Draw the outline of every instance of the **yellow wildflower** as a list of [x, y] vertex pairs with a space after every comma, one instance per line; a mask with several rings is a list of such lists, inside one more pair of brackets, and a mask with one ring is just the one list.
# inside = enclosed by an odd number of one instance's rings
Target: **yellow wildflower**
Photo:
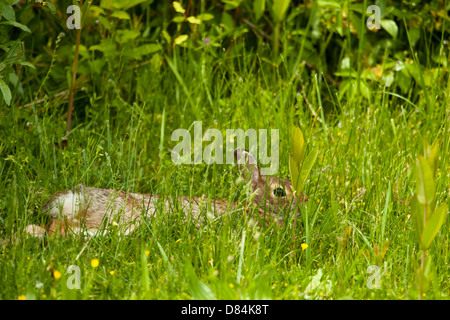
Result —
[[53, 273], [54, 278], [57, 280], [61, 278], [61, 273], [57, 270], [56, 269]]
[[99, 260], [97, 259], [92, 259], [91, 262], [91, 266], [94, 268], [98, 267], [99, 263]]

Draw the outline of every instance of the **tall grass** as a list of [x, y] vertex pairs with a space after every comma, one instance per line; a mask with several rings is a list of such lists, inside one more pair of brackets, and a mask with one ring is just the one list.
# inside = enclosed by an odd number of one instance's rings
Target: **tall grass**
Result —
[[[49, 237], [42, 241], [29, 239], [2, 246], [0, 258], [0, 299], [15, 299], [24, 296], [28, 299], [187, 299], [191, 298], [248, 299], [335, 299], [351, 297], [357, 299], [416, 299], [418, 294], [413, 261], [419, 257], [407, 203], [414, 193], [414, 163], [416, 154], [421, 153], [422, 137], [438, 142], [442, 151], [437, 179], [438, 202], [448, 201], [450, 170], [448, 166], [449, 142], [448, 76], [440, 76], [436, 84], [417, 105], [390, 92], [383, 85], [372, 85], [370, 101], [358, 95], [348, 100], [336, 93], [322, 75], [299, 63], [299, 75], [292, 78], [291, 67], [282, 63], [276, 67], [264, 60], [258, 52], [250, 52], [231, 58], [220, 50], [209, 48], [197, 54], [175, 46], [167, 67], [155, 72], [152, 66], [144, 65], [134, 74], [133, 87], [121, 82], [120, 76], [113, 78], [90, 94], [93, 98], [76, 101], [68, 146], [62, 150], [54, 144], [67, 134], [62, 110], [44, 102], [32, 108], [12, 104], [0, 117], [0, 154], [5, 155], [0, 164], [0, 237], [7, 239], [30, 223], [43, 223], [46, 219], [41, 207], [51, 194], [78, 184], [158, 194], [218, 197], [244, 204], [247, 197], [235, 165], [175, 165], [170, 161], [171, 132], [178, 128], [189, 128], [193, 121], [202, 121], [204, 129], [214, 127], [224, 131], [229, 128], [280, 129], [280, 176], [288, 178], [289, 129], [292, 123], [300, 124], [309, 144], [320, 147], [320, 154], [305, 190], [310, 199], [303, 207], [294, 231], [291, 216], [283, 227], [257, 225], [255, 216], [242, 214], [243, 210], [234, 210], [219, 218], [207, 218], [198, 228], [176, 208], [170, 212], [161, 209], [131, 236], [121, 237], [114, 229], [108, 234], [89, 239]], [[425, 298], [446, 298], [449, 294], [449, 225], [448, 220], [429, 251], [438, 268], [438, 280]], [[72, 264], [81, 269], [81, 289], [68, 290], [66, 270]], [[382, 268], [381, 290], [369, 289], [367, 268], [373, 264]], [[321, 272], [322, 276], [315, 283], [310, 280]], [[99, 259], [98, 267], [90, 266], [93, 259]], [[302, 250], [300, 243], [307, 243], [308, 249]], [[292, 233], [297, 235], [297, 243], [292, 240]]]

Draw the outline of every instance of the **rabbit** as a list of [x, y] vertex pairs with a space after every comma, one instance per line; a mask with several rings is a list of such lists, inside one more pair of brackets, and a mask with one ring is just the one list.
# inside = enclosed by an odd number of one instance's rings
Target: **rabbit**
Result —
[[[33, 224], [26, 227], [25, 232], [29, 236], [41, 238], [46, 234], [58, 234], [64, 236], [71, 234], [88, 236], [93, 236], [108, 229], [104, 227], [111, 225], [120, 227], [121, 233], [128, 235], [138, 226], [143, 216], [148, 217], [155, 216], [159, 209], [163, 208], [167, 210], [176, 206], [180, 207], [187, 215], [191, 214], [193, 219], [198, 219], [205, 206], [206, 196], [189, 198], [185, 196], [175, 198], [149, 194], [131, 193], [120, 190], [89, 187], [78, 185], [74, 189], [56, 193], [51, 198], [43, 207], [43, 211], [48, 212], [51, 221], [44, 227], [38, 226]], [[262, 175], [253, 155], [243, 149], [239, 148], [233, 152], [242, 178], [251, 184], [254, 195], [253, 202], [256, 206], [260, 216], [270, 221], [277, 220], [278, 224], [282, 223], [282, 213], [297, 207], [297, 201], [300, 205], [307, 201], [307, 196], [303, 194], [299, 197], [294, 197], [290, 181], [285, 179]], [[221, 199], [212, 199], [211, 204], [218, 216], [236, 207], [237, 203], [230, 203]]]

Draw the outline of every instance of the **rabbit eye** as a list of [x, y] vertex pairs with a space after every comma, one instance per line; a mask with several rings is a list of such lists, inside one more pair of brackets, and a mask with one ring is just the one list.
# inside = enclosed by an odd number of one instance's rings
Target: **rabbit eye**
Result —
[[286, 195], [285, 190], [282, 188], [279, 187], [273, 190], [273, 194], [277, 197], [285, 197]]

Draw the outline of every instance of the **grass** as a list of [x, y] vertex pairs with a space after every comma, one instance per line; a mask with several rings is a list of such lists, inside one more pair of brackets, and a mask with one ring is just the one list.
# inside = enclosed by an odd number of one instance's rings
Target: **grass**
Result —
[[[300, 77], [290, 77], [290, 70], [276, 69], [252, 52], [230, 60], [222, 51], [206, 50], [196, 54], [174, 47], [174, 57], [167, 60], [167, 67], [156, 72], [148, 65], [131, 72], [132, 82], [121, 82], [121, 74], [111, 78], [93, 93], [76, 95], [73, 121], [67, 147], [63, 150], [55, 146], [66, 134], [65, 112], [46, 101], [29, 108], [13, 104], [0, 112], [0, 154], [4, 155], [0, 165], [0, 237], [6, 239], [29, 224], [46, 221], [40, 206], [54, 193], [81, 183], [91, 186], [160, 194], [219, 197], [244, 204], [247, 197], [235, 165], [174, 165], [170, 160], [171, 132], [178, 128], [189, 128], [194, 120], [203, 121], [203, 130], [214, 127], [224, 131], [231, 128], [280, 129], [280, 177], [288, 178], [289, 129], [292, 123], [300, 124], [309, 144], [320, 147], [320, 154], [306, 187], [309, 200], [302, 208], [294, 231], [292, 218], [282, 227], [256, 225], [255, 218], [235, 211], [216, 219], [207, 219], [198, 228], [176, 209], [171, 212], [160, 210], [155, 218], [147, 221], [130, 237], [120, 237], [114, 229], [107, 235], [88, 239], [49, 237], [43, 241], [30, 239], [1, 247], [0, 259], [0, 299], [212, 299], [418, 299], [418, 290], [415, 280], [415, 270], [420, 256], [407, 202], [414, 194], [415, 183], [414, 172], [415, 157], [422, 152], [422, 138], [439, 143], [441, 154], [437, 183], [437, 202], [449, 201], [450, 170], [448, 157], [450, 144], [449, 81], [443, 76], [427, 91], [430, 102], [422, 100], [413, 105], [407, 98], [390, 93], [385, 86], [372, 85], [369, 100], [355, 93], [340, 97], [321, 75], [300, 65]], [[437, 265], [437, 276], [424, 298], [448, 298], [450, 292], [449, 273], [449, 224], [448, 220], [428, 251]], [[369, 289], [367, 282], [371, 275], [366, 271], [371, 264], [381, 267], [381, 290]], [[80, 268], [81, 288], [70, 290], [66, 284], [71, 274], [65, 272], [71, 264]], [[90, 265], [93, 259], [99, 259], [98, 267]], [[301, 243], [309, 245], [304, 251]]]

